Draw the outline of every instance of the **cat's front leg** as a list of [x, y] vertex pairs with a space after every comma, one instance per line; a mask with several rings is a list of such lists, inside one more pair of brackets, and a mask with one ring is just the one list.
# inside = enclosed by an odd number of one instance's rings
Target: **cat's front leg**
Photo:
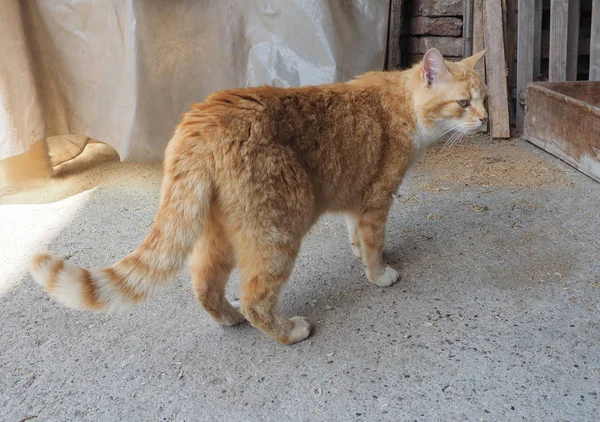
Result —
[[361, 258], [361, 247], [360, 240], [358, 232], [358, 219], [355, 215], [351, 214], [346, 214], [345, 217], [346, 222], [352, 251], [357, 257]]
[[390, 286], [398, 280], [399, 276], [396, 270], [384, 264], [382, 260], [383, 249], [384, 245], [385, 229], [387, 217], [387, 208], [384, 210], [375, 210], [365, 213], [358, 221], [357, 230], [360, 241], [360, 249], [363, 263], [365, 267], [367, 278], [373, 283], [379, 286], [384, 287]]

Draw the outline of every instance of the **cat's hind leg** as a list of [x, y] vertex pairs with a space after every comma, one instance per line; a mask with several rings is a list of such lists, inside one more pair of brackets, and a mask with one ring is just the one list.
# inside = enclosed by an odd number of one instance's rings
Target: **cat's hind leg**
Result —
[[273, 243], [267, 244], [249, 241], [244, 249], [240, 263], [242, 275], [242, 287], [241, 310], [252, 325], [271, 337], [284, 344], [292, 344], [306, 339], [310, 334], [310, 323], [306, 318], [297, 316], [288, 319], [278, 309], [278, 302], [281, 290], [290, 275], [299, 247], [299, 241], [293, 244]]
[[237, 309], [232, 306], [225, 296], [225, 288], [234, 264], [233, 250], [221, 226], [214, 218], [210, 218], [205, 226], [204, 232], [199, 240], [195, 245], [191, 256], [190, 265], [193, 281], [194, 294], [202, 306], [218, 324], [229, 326], [243, 322], [245, 318]]
[[345, 214], [345, 218], [347, 226], [351, 248], [353, 252], [357, 257], [361, 258], [361, 247], [359, 235], [358, 230], [358, 218], [352, 214]]

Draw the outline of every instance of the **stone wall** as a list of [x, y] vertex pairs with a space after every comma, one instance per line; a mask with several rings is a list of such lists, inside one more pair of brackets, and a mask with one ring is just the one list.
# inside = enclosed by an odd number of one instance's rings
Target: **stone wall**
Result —
[[457, 60], [462, 58], [463, 49], [462, 28], [463, 0], [413, 0], [406, 3], [404, 30], [402, 42], [403, 65], [407, 66], [421, 60], [424, 54], [429, 48], [434, 47], [440, 50], [444, 57]]

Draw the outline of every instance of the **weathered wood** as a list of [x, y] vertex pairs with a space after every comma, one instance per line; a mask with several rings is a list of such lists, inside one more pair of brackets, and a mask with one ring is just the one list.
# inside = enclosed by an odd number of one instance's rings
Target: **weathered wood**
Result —
[[561, 82], [559, 83], [533, 83], [528, 86], [525, 129], [524, 134], [525, 139], [563, 160], [585, 174], [600, 182], [600, 111], [600, 82]]
[[[483, 50], [485, 48], [484, 43], [484, 35], [483, 0], [473, 0], [473, 52], [476, 53]], [[485, 82], [485, 62], [486, 58], [485, 56], [475, 65], [475, 70]]]
[[564, 95], [586, 103], [596, 107], [600, 107], [600, 85], [597, 83], [589, 83], [582, 81], [577, 82], [566, 83], [562, 82], [550, 82], [542, 83], [542, 86]]
[[473, 16], [473, 0], [464, 0], [463, 13], [463, 24], [462, 28], [463, 32], [463, 57], [470, 57], [473, 53], [472, 48], [473, 26], [472, 28]]
[[600, 81], [600, 0], [593, 0], [591, 29], [590, 54], [590, 62], [589, 79], [593, 81]]
[[[534, 39], [533, 62], [533, 75], [537, 76], [541, 74], [542, 45], [542, 23], [543, 0], [535, 0], [534, 13], [533, 17], [534, 27]], [[525, 94], [523, 91], [523, 95]]]
[[578, 51], [580, 19], [580, 0], [569, 0], [568, 30], [567, 51], [567, 63], [566, 76], [567, 80], [574, 81], [577, 79]]
[[488, 48], [488, 56], [486, 62], [486, 71], [490, 96], [489, 101], [489, 111], [491, 126], [491, 133], [493, 138], [510, 138], [510, 124], [508, 106], [506, 66], [502, 18], [502, 10], [500, 1], [484, 1], [484, 34], [486, 47]]
[[[530, 0], [519, 0], [518, 23], [517, 69], [517, 105], [516, 126], [519, 131], [523, 130], [523, 126], [525, 109], [525, 90], [528, 83], [533, 81], [534, 75], [534, 41], [535, 33], [533, 23], [537, 5]], [[537, 0], [541, 6], [541, 0]]]
[[517, 19], [516, 6], [517, 0], [506, 0], [506, 23], [504, 27], [505, 29], [505, 39], [504, 41], [509, 93], [508, 97], [510, 103], [509, 110], [511, 125], [513, 125], [516, 119], [516, 110], [514, 106], [514, 98], [511, 94], [511, 88], [516, 87], [516, 59], [517, 37]]
[[388, 23], [388, 34], [386, 58], [386, 64], [385, 69], [390, 70], [397, 69], [401, 63], [401, 47], [400, 43], [402, 14], [402, 0], [390, 0]]
[[[584, 0], [581, 4], [580, 8], [582, 13], [588, 14], [591, 13], [592, 9], [592, 1], [594, 0]], [[543, 6], [543, 10], [547, 10], [551, 9], [551, 7], [550, 0], [544, 0]]]
[[[473, 23], [472, 21], [473, 31], [472, 39], [473, 45], [473, 53], [477, 53], [485, 49], [484, 36], [484, 28], [483, 5], [483, 0], [473, 0]], [[485, 63], [487, 53], [475, 66], [475, 70], [482, 80], [486, 81]], [[486, 122], [481, 130], [485, 133], [488, 133], [488, 122]]]
[[[580, 32], [577, 52], [578, 56], [590, 54], [590, 38], [587, 29], [581, 27]], [[542, 55], [542, 59], [550, 58], [549, 31], [544, 30], [542, 33], [542, 50], [541, 48]]]
[[569, 0], [551, 0], [550, 31], [550, 51], [549, 74], [549, 80], [558, 82], [566, 80], [567, 58], [568, 25], [569, 7]]

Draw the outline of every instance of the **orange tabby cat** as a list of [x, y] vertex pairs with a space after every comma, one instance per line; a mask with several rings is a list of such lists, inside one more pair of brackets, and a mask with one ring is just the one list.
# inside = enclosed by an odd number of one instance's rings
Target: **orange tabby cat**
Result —
[[[308, 319], [299, 316], [287, 318], [277, 308], [280, 291], [291, 273], [303, 237], [323, 212], [343, 213], [346, 218], [352, 250], [362, 259], [368, 279], [377, 286], [389, 286], [398, 280], [398, 272], [382, 263], [385, 226], [392, 199], [407, 169], [425, 148], [449, 131], [465, 134], [479, 131], [487, 117], [483, 102], [486, 89], [472, 68], [485, 52], [479, 53], [458, 63], [445, 62], [438, 50], [432, 49], [426, 54], [422, 63], [406, 71], [367, 73], [350, 82], [294, 88], [260, 87], [215, 92], [184, 115], [166, 149], [161, 201], [153, 227], [138, 249], [108, 268], [87, 270], [48, 254], [39, 254], [31, 261], [32, 276], [58, 301], [73, 308], [97, 310], [121, 308], [145, 299], [153, 290], [173, 277], [189, 256], [195, 295], [201, 304], [217, 323], [230, 326], [246, 320], [281, 343], [290, 344], [303, 340], [311, 334]], [[241, 310], [233, 307], [225, 297], [225, 286], [235, 265], [241, 269]]]

